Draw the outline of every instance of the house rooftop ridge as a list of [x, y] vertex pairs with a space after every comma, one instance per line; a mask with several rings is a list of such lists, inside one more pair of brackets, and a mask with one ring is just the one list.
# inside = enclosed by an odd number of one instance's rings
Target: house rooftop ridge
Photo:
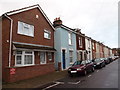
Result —
[[9, 11], [3, 14], [7, 14], [15, 12], [21, 10], [29, 8], [37, 6], [36, 7], [38, 6], [39, 7], [40, 7], [39, 4], [35, 4], [35, 5], [28, 6], [26, 7], [13, 10]]
[[63, 24], [60, 25], [63, 26], [69, 29], [74, 30], [76, 29], [74, 29], [69, 27]]
[[9, 16], [12, 15], [26, 11], [31, 9], [38, 8], [39, 10], [43, 15], [47, 21], [53, 29], [54, 31], [55, 29], [52, 24], [48, 17], [47, 16], [42, 9], [39, 4], [35, 4], [35, 5], [30, 6], [19, 9], [18, 9], [4, 13], [2, 16], [6, 15], [5, 14]]

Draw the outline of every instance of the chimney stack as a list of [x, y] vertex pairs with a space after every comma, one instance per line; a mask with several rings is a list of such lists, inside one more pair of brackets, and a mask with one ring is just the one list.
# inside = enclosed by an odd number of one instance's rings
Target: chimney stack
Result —
[[76, 32], [81, 33], [81, 29], [77, 28], [76, 27]]
[[54, 27], [62, 25], [62, 19], [61, 21], [59, 16], [58, 18], [55, 18], [53, 24]]

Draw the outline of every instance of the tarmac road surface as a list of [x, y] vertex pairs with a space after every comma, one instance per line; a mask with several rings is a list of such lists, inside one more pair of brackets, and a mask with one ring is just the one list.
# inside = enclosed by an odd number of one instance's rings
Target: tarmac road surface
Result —
[[116, 60], [112, 62], [101, 69], [96, 69], [95, 72], [91, 73], [87, 74], [89, 75], [84, 76], [80, 76], [68, 77], [70, 76], [65, 77], [62, 79], [55, 81], [54, 81], [51, 83], [45, 85], [41, 87], [38, 87], [44, 90], [46, 90], [58, 88], [118, 88], [118, 66], [120, 66], [120, 63], [118, 63], [118, 60]]

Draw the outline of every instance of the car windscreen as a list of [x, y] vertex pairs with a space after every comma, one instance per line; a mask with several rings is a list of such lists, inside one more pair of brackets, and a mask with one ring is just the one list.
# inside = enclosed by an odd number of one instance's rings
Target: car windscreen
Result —
[[95, 59], [95, 62], [100, 62], [100, 59]]
[[78, 65], [85, 64], [85, 61], [76, 61], [72, 66]]

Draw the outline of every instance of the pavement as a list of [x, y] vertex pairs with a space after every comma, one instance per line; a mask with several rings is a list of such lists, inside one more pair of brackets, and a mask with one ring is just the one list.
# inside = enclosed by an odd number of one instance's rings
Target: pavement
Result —
[[12, 88], [36, 88], [44, 85], [55, 81], [63, 78], [67, 76], [67, 71], [66, 70], [64, 71], [57, 71], [44, 75], [39, 76], [34, 78], [29, 79], [16, 82], [12, 83], [3, 83], [2, 86], [3, 90], [5, 89]]

